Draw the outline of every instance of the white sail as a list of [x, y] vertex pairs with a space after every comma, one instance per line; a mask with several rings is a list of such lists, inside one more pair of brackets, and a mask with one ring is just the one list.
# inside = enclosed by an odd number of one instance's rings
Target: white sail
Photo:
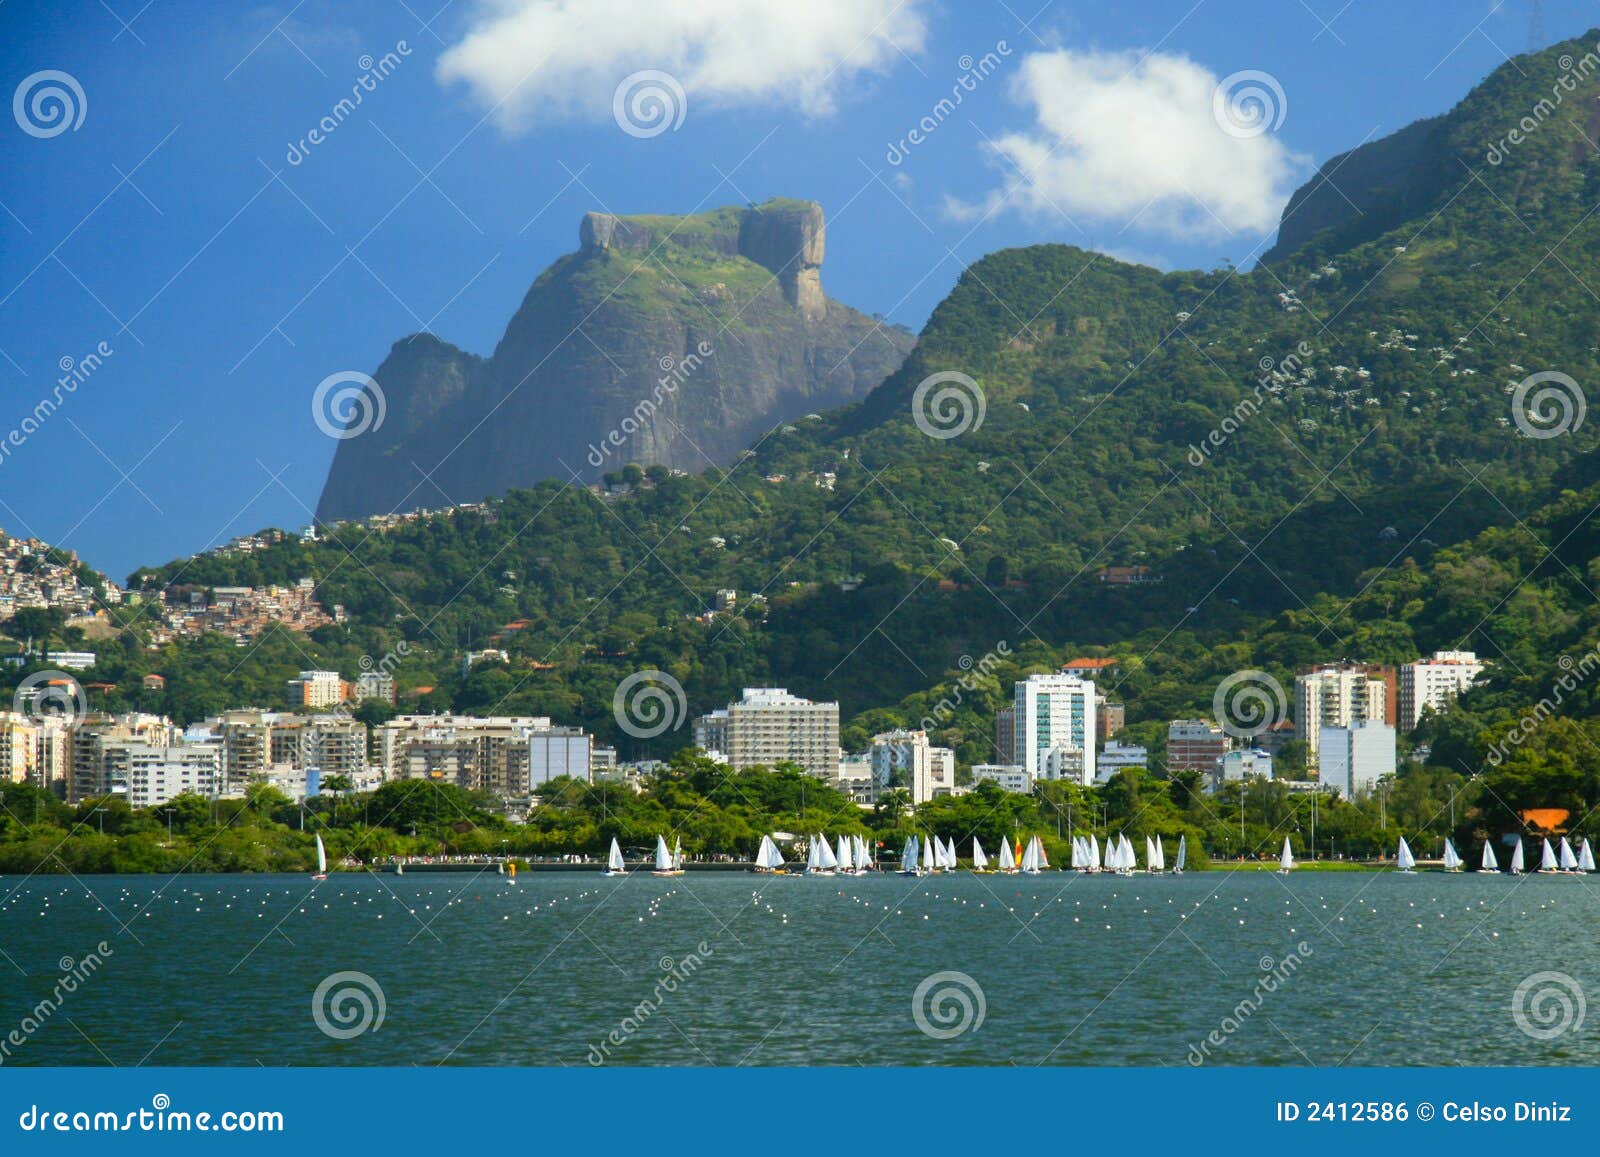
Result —
[[1539, 872], [1553, 872], [1557, 870], [1558, 864], [1554, 851], [1548, 839], [1543, 839]]
[[836, 854], [837, 864], [840, 871], [845, 872], [850, 872], [854, 870], [851, 843], [846, 836], [842, 835], [838, 838]]
[[957, 865], [953, 839], [947, 843], [936, 837], [936, 857], [939, 867], [944, 870], [954, 870]]
[[1089, 835], [1087, 868], [1092, 872], [1098, 872], [1102, 866], [1101, 852], [1097, 839], [1093, 834]]
[[1499, 872], [1499, 866], [1493, 850], [1492, 843], [1486, 841], [1483, 850], [1480, 868], [1484, 871]]
[[1525, 868], [1525, 860], [1522, 840], [1519, 834], [1516, 838], [1516, 843], [1510, 861], [1510, 874], [1521, 874]]
[[[619, 873], [626, 872], [626, 867], [624, 857], [617, 840], [612, 838], [608, 854], [608, 871]], [[763, 849], [770, 841], [767, 837], [763, 837]]]
[[914, 834], [908, 837], [903, 853], [901, 871], [909, 874], [917, 874], [919, 870], [918, 863], [918, 839]]
[[674, 869], [673, 855], [667, 844], [663, 835], [658, 835], [654, 858], [654, 871], [669, 871]]
[[685, 856], [682, 848], [681, 837], [675, 839], [675, 844], [673, 856], [673, 868], [676, 870], [682, 870], [685, 862]]
[[1584, 838], [1579, 849], [1578, 864], [1578, 870], [1582, 872], [1594, 872], [1596, 868], [1594, 855], [1588, 838]]
[[825, 836], [821, 833], [817, 833], [813, 839], [817, 846], [819, 864], [819, 868], [824, 871], [833, 871], [837, 869], [839, 864]]
[[1039, 869], [1047, 869], [1051, 866], [1045, 849], [1041, 837], [1035, 835], [1035, 840], [1037, 847], [1037, 861]]
[[1286, 872], [1293, 869], [1295, 865], [1289, 838], [1285, 836], [1280, 857], [1280, 871]]
[[1578, 867], [1578, 861], [1567, 838], [1563, 837], [1560, 841], [1559, 852], [1560, 869], [1565, 872], [1574, 872]]
[[1186, 869], [1186, 858], [1187, 854], [1186, 835], [1181, 835], [1176, 857], [1174, 872], [1181, 873]]
[[1036, 874], [1040, 870], [1039, 859], [1039, 847], [1037, 837], [1031, 837], [1024, 849], [1020, 867], [1022, 872], [1026, 874]]
[[318, 874], [326, 874], [327, 870], [327, 860], [325, 847], [320, 833], [315, 835], [317, 855], [317, 868]]
[[926, 872], [933, 872], [937, 866], [937, 857], [933, 845], [935, 838], [931, 836], [921, 844], [921, 867]]
[[1396, 861], [1398, 870], [1402, 872], [1410, 872], [1414, 870], [1415, 864], [1414, 856], [1404, 838], [1400, 837], [1397, 850]]
[[860, 835], [856, 835], [852, 838], [854, 849], [854, 855], [855, 869], [858, 873], [867, 871], [871, 862], [866, 843]]
[[998, 865], [1000, 871], [1009, 873], [1015, 871], [1017, 866], [1014, 855], [1011, 842], [1009, 837], [1003, 837], [1000, 845]]
[[1132, 872], [1137, 870], [1137, 862], [1133, 845], [1124, 833], [1120, 838], [1120, 866], [1124, 872]]
[[1070, 867], [1074, 870], [1080, 870], [1084, 866], [1085, 852], [1081, 838], [1074, 835], [1071, 840], [1071, 848]]
[[988, 859], [977, 837], [973, 838], [973, 850], [972, 855], [973, 869], [977, 871], [983, 871], [987, 869], [988, 865]]
[[1454, 847], [1450, 839], [1446, 838], [1444, 843], [1443, 862], [1445, 869], [1449, 871], [1455, 871], [1460, 869], [1462, 862], [1461, 858]]

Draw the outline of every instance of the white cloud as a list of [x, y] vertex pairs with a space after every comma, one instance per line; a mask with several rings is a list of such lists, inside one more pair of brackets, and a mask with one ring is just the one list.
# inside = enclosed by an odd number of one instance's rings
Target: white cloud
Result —
[[441, 82], [464, 82], [504, 128], [517, 129], [539, 120], [568, 116], [602, 117], [611, 113], [614, 90], [626, 76], [646, 68], [670, 73], [686, 91], [689, 103], [794, 105], [810, 116], [833, 112], [837, 93], [860, 73], [887, 70], [904, 54], [918, 52], [924, 42], [923, 0], [650, 0], [481, 0], [464, 38], [443, 52], [436, 72]]
[[[950, 202], [953, 215], [970, 218], [1011, 207], [1030, 215], [1064, 215], [1076, 221], [1195, 239], [1271, 232], [1295, 184], [1306, 173], [1309, 163], [1264, 128], [1280, 123], [1286, 108], [1253, 108], [1265, 119], [1257, 126], [1213, 113], [1219, 78], [1182, 55], [1058, 50], [1025, 57], [1012, 88], [1013, 98], [1032, 107], [1037, 122], [1031, 129], [999, 136], [984, 148], [1005, 174], [1004, 186], [977, 205]], [[1282, 102], [1276, 93], [1264, 93], [1269, 104]]]

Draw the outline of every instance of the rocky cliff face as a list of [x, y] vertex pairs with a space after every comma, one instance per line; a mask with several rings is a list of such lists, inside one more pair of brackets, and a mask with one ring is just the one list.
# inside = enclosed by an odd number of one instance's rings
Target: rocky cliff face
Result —
[[820, 279], [825, 233], [822, 209], [813, 202], [779, 200], [688, 217], [586, 215], [580, 226], [580, 250], [559, 260], [536, 279], [491, 357], [485, 360], [423, 333], [398, 342], [375, 374], [388, 411], [382, 426], [340, 443], [316, 513], [323, 521], [474, 500], [549, 478], [589, 482], [632, 461], [694, 471], [726, 462], [776, 424], [859, 399], [897, 368], [914, 342], [909, 332], [883, 325], [825, 296]]

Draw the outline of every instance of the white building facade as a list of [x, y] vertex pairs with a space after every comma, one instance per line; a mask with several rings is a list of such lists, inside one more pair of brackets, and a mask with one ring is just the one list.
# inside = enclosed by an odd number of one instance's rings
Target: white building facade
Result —
[[1014, 721], [1016, 740], [1016, 762], [1035, 780], [1066, 779], [1088, 786], [1094, 783], [1096, 742], [1096, 685], [1075, 675], [1055, 674], [1036, 674], [1014, 685]]

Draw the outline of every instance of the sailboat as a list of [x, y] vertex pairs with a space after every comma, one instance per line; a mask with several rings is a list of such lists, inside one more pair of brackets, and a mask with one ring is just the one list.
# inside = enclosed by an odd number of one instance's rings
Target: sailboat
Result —
[[1009, 839], [1002, 839], [1000, 846], [998, 865], [998, 872], [1005, 874], [1015, 874], [1018, 870]]
[[925, 873], [931, 874], [937, 871], [940, 857], [936, 853], [934, 847], [937, 837], [931, 836], [922, 843], [922, 868]]
[[1510, 862], [1509, 871], [1511, 875], [1519, 875], [1523, 873], [1525, 868], [1524, 852], [1522, 838], [1518, 834]]
[[1181, 874], [1185, 871], [1187, 854], [1186, 835], [1181, 835], [1176, 857], [1175, 865], [1173, 871], [1174, 874]]
[[852, 839], [854, 849], [855, 875], [864, 875], [869, 871], [872, 865], [872, 859], [866, 843], [860, 835], [854, 835]]
[[907, 840], [903, 853], [901, 867], [899, 871], [899, 875], [917, 876], [921, 874], [918, 855], [919, 849], [919, 841], [915, 835], [910, 835]]
[[1037, 837], [1032, 837], [1026, 846], [1021, 859], [1020, 870], [1021, 874], [1037, 875], [1040, 871], [1038, 860]]
[[973, 840], [972, 867], [972, 872], [982, 874], [989, 874], [988, 860], [976, 836]]
[[1415, 859], [1405, 839], [1401, 837], [1399, 841], [1396, 858], [1396, 865], [1399, 872], [1405, 874], [1415, 874]]
[[1446, 838], [1444, 845], [1443, 860], [1444, 870], [1448, 872], [1460, 872], [1462, 868], [1462, 861], [1450, 839]]
[[846, 875], [854, 873], [854, 866], [851, 843], [847, 836], [842, 835], [838, 838], [836, 854], [839, 872]]
[[1075, 871], [1082, 870], [1085, 858], [1085, 849], [1081, 838], [1074, 835], [1071, 839], [1071, 851], [1069, 865], [1070, 869]]
[[759, 873], [771, 873], [778, 874], [784, 872], [784, 860], [781, 852], [770, 835], [763, 835], [756, 857], [754, 870]]
[[814, 833], [809, 842], [806, 876], [833, 876], [838, 868], [838, 861], [825, 836], [821, 833]]
[[1584, 838], [1581, 843], [1578, 855], [1578, 871], [1585, 873], [1595, 872], [1596, 868], [1594, 854], [1588, 839]]
[[1576, 874], [1578, 867], [1578, 861], [1567, 838], [1563, 837], [1560, 841], [1559, 852], [1559, 860], [1561, 871], [1567, 874]]
[[1164, 849], [1161, 837], [1157, 836], [1153, 841], [1148, 836], [1146, 840], [1147, 848], [1147, 871], [1151, 873], [1161, 873], [1165, 871], [1165, 862]]
[[617, 841], [614, 837], [610, 843], [606, 871], [602, 874], [609, 877], [623, 876], [627, 874], [626, 864], [621, 850]]
[[1485, 841], [1480, 867], [1480, 871], [1493, 872], [1499, 872], [1499, 866], [1493, 850], [1491, 842]]
[[1117, 873], [1123, 875], [1130, 875], [1137, 871], [1137, 862], [1133, 846], [1124, 833], [1119, 835], [1117, 846]]
[[1286, 875], [1296, 867], [1289, 838], [1285, 837], [1279, 861], [1278, 873]]
[[959, 864], [954, 839], [944, 842], [944, 849], [945, 861], [944, 866], [946, 870], [953, 871], [958, 870]]
[[1542, 844], [1541, 861], [1538, 871], [1542, 873], [1554, 873], [1558, 871], [1558, 863], [1553, 849], [1548, 839], [1544, 839]]
[[659, 835], [655, 851], [654, 864], [651, 875], [660, 877], [677, 876], [684, 874], [679, 858], [668, 846], [663, 835]]
[[1050, 868], [1050, 864], [1040, 836], [1035, 835], [1033, 841], [1036, 852], [1036, 861], [1038, 868], [1042, 870]]
[[319, 832], [315, 837], [317, 856], [317, 871], [310, 877], [315, 881], [321, 881], [327, 879], [327, 860], [325, 847]]
[[1092, 873], [1100, 871], [1102, 866], [1101, 853], [1097, 838], [1092, 833], [1088, 838], [1088, 855], [1085, 870]]

